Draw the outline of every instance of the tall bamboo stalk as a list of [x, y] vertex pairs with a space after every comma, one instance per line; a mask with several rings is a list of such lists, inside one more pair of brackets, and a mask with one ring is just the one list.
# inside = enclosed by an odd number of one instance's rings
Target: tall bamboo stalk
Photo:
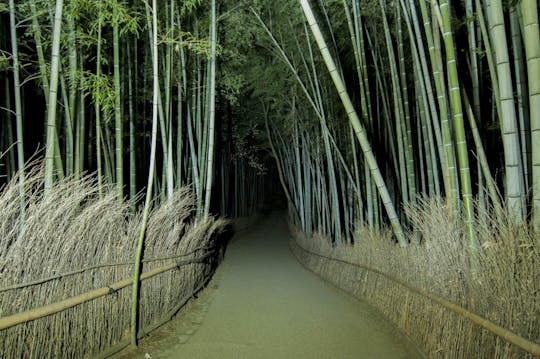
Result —
[[499, 86], [495, 91], [499, 91], [501, 104], [500, 123], [503, 141], [505, 164], [505, 192], [507, 200], [507, 208], [510, 219], [515, 223], [521, 223], [524, 218], [524, 207], [523, 176], [521, 158], [519, 135], [514, 104], [514, 93], [508, 53], [507, 42], [502, 5], [502, 0], [491, 0], [490, 4], [492, 23], [491, 29], [496, 61]]
[[57, 88], [58, 90], [59, 70], [60, 42], [62, 22], [63, 0], [56, 0], [56, 5], [54, 19], [53, 37], [51, 57], [51, 61], [49, 99], [49, 104], [47, 114], [47, 137], [46, 148], [45, 171], [45, 190], [48, 191], [52, 188], [54, 176], [54, 158], [55, 152], [56, 128]]
[[130, 336], [132, 345], [137, 347], [138, 316], [139, 304], [138, 306], [139, 283], [142, 256], [148, 220], [152, 199], [154, 181], [157, 143], [158, 107], [159, 85], [158, 59], [157, 20], [157, 1], [153, 0], [151, 9], [152, 15], [152, 41], [151, 46], [153, 47], [152, 58], [153, 80], [152, 117], [152, 131], [150, 161], [148, 175], [148, 181], [146, 191], [146, 195], [142, 221], [137, 244], [135, 263], [134, 268], [131, 315], [131, 329]]
[[208, 113], [208, 146], [206, 172], [206, 178], [204, 208], [203, 218], [207, 218], [209, 214], [214, 171], [214, 161], [215, 125], [215, 100], [216, 96], [215, 92], [216, 86], [216, 55], [217, 33], [216, 8], [216, 0], [211, 0], [211, 17], [210, 38], [211, 46], [210, 59], [209, 90], [208, 99], [207, 99], [209, 108]]
[[118, 18], [113, 23], [113, 48], [114, 94], [115, 92], [114, 100], [115, 136], [115, 152], [116, 184], [118, 200], [119, 202], [123, 202], [123, 130], [121, 112], [121, 100], [120, 77], [120, 61], [119, 50], [120, 46], [119, 39], [119, 29]]
[[532, 221], [536, 230], [540, 230], [540, 128], [540, 89], [540, 58], [540, 44], [538, 40], [540, 36], [538, 17], [538, 3], [534, 0], [521, 0], [521, 12], [523, 19], [523, 35], [527, 66], [528, 87], [530, 116], [532, 155], [532, 180], [533, 212]]
[[10, 0], [9, 3], [10, 30], [12, 49], [13, 77], [15, 107], [17, 150], [18, 178], [19, 192], [21, 204], [20, 203], [22, 223], [24, 223], [25, 201], [24, 197], [25, 191], [25, 168], [23, 136], [23, 124], [21, 98], [20, 65], [18, 51], [18, 44], [16, 28], [17, 23], [16, 20], [14, 0]]

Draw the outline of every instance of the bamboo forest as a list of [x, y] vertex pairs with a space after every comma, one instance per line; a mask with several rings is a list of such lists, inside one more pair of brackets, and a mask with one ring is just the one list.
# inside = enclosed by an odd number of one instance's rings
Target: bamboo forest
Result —
[[531, 358], [540, 357], [540, 40], [538, 0], [0, 0], [0, 358]]

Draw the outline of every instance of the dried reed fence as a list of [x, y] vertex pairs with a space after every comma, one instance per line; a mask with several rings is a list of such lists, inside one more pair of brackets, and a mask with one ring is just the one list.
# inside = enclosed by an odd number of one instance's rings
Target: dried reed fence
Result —
[[[128, 343], [130, 321], [131, 287], [136, 240], [141, 220], [140, 214], [130, 214], [130, 203], [119, 203], [113, 190], [105, 190], [101, 198], [95, 182], [89, 176], [79, 180], [68, 180], [57, 183], [49, 195], [43, 193], [43, 174], [41, 168], [35, 167], [28, 176], [25, 187], [25, 208], [22, 214], [18, 184], [14, 182], [4, 187], [0, 193], [0, 298], [0, 322], [30, 310], [54, 304], [88, 292], [106, 291], [95, 298], [53, 314], [0, 330], [0, 357], [12, 358], [82, 358], [113, 352], [107, 348], [120, 349]], [[194, 223], [192, 219], [192, 199], [187, 189], [179, 191], [169, 200], [154, 207], [150, 216], [144, 254], [143, 277], [149, 277], [141, 283], [139, 325], [143, 334], [174, 314], [185, 301], [204, 285], [215, 269], [219, 255], [218, 235], [225, 225], [224, 221], [211, 219]]]
[[[359, 229], [355, 235], [355, 244], [334, 246], [325, 238], [316, 235], [307, 240], [299, 230], [292, 228], [295, 239], [291, 239], [291, 248], [301, 263], [327, 280], [373, 305], [406, 334], [431, 358], [533, 358], [540, 354], [540, 240], [528, 228], [511, 226], [505, 219], [481, 218], [474, 224], [480, 245], [474, 268], [470, 268], [469, 255], [462, 219], [454, 217], [440, 200], [424, 200], [410, 213], [421, 237], [405, 249], [393, 244], [390, 232], [375, 233], [365, 228]], [[473, 313], [504, 330], [497, 335], [473, 322], [467, 312]], [[504, 339], [510, 332], [520, 338], [525, 350]], [[467, 311], [459, 314], [460, 308], [451, 309], [432, 299], [430, 295], [456, 305]], [[488, 323], [487, 328], [495, 329]]]

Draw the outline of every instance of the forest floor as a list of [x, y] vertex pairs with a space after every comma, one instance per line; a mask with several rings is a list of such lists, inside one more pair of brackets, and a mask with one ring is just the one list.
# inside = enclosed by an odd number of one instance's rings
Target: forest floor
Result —
[[289, 235], [284, 215], [273, 213], [264, 218], [253, 228], [235, 235], [226, 252], [224, 261], [206, 290], [171, 322], [141, 341], [138, 349], [121, 352], [116, 358], [162, 358], [219, 359], [294, 358], [417, 358], [420, 354], [382, 316], [368, 305], [325, 282], [301, 266], [289, 251], [288, 244]]

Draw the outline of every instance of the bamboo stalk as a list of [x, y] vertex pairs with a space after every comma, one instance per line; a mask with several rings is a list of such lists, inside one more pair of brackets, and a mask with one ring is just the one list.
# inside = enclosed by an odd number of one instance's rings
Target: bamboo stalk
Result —
[[49, 104], [47, 114], [47, 141], [46, 145], [45, 188], [49, 192], [53, 185], [55, 145], [55, 136], [57, 141], [56, 128], [57, 88], [58, 90], [59, 69], [60, 63], [59, 59], [60, 53], [60, 42], [62, 22], [63, 0], [56, 0], [56, 5], [54, 19], [54, 28], [51, 61], [49, 99]]
[[[153, 95], [152, 118], [152, 130], [151, 149], [147, 188], [142, 222], [137, 245], [133, 279], [132, 303], [131, 310], [131, 344], [137, 347], [137, 333], [138, 327], [137, 323], [138, 317], [138, 307], [139, 281], [144, 243], [153, 191], [156, 158], [157, 133], [159, 86], [158, 59], [157, 22], [157, 0], [153, 0], [151, 5], [152, 17], [152, 41], [151, 45], [153, 49], [152, 55], [153, 73]], [[147, 12], [150, 4], [147, 4]]]
[[216, 4], [215, 0], [211, 0], [211, 23], [210, 34], [211, 48], [209, 70], [210, 70], [209, 79], [208, 99], [207, 99], [209, 108], [208, 115], [208, 146], [207, 153], [206, 178], [204, 208], [203, 218], [207, 218], [210, 210], [211, 197], [214, 173], [215, 131], [215, 109], [216, 87], [216, 55], [217, 33], [216, 8]]
[[10, 27], [10, 31], [12, 46], [13, 78], [15, 106], [17, 150], [18, 173], [19, 181], [18, 181], [20, 200], [20, 214], [22, 219], [21, 224], [24, 229], [25, 205], [25, 201], [24, 197], [25, 193], [25, 167], [23, 137], [23, 126], [21, 89], [20, 74], [20, 65], [18, 53], [18, 44], [16, 30], [16, 26], [15, 7], [14, 0], [10, 0], [9, 3]]
[[523, 34], [524, 44], [527, 62], [528, 86], [529, 104], [531, 133], [532, 167], [532, 195], [533, 199], [532, 204], [533, 210], [532, 221], [536, 230], [540, 232], [540, 145], [540, 110], [540, 81], [537, 80], [540, 78], [540, 45], [538, 40], [540, 37], [540, 29], [538, 17], [538, 3], [534, 0], [521, 0], [521, 12], [523, 19]]

